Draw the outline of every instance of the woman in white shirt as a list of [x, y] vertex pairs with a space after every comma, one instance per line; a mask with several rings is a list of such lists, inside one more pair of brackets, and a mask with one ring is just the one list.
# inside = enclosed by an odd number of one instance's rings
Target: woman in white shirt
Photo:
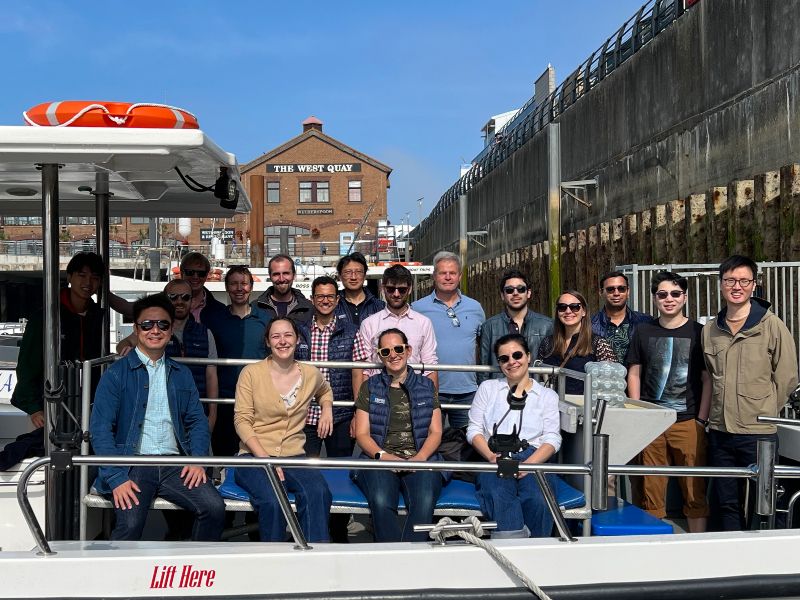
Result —
[[[546, 463], [559, 449], [561, 444], [558, 395], [530, 378], [528, 371], [531, 358], [526, 338], [518, 334], [508, 334], [498, 339], [493, 348], [504, 378], [484, 381], [478, 388], [470, 410], [467, 438], [477, 452], [489, 462], [496, 463], [498, 455], [489, 448], [488, 440], [495, 432], [509, 435], [516, 428], [520, 440], [526, 440], [529, 447], [511, 456], [523, 463]], [[499, 478], [495, 472], [478, 474], [476, 489], [482, 512], [498, 524], [497, 531], [504, 537], [541, 537], [550, 535], [553, 521], [536, 478], [530, 473], [520, 472], [516, 478]], [[525, 398], [522, 411], [510, 410], [510, 394], [517, 398]]]

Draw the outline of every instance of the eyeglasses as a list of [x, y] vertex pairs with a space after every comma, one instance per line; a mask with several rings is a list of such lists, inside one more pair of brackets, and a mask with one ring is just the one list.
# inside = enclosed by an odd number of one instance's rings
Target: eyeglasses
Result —
[[365, 271], [361, 270], [344, 270], [341, 272], [341, 276], [346, 277], [360, 277], [365, 275]]
[[655, 293], [656, 297], [661, 300], [665, 300], [669, 295], [673, 298], [678, 299], [686, 293], [681, 290], [674, 290], [668, 291], [664, 290], [660, 290]]
[[519, 285], [515, 286], [507, 286], [503, 288], [504, 294], [510, 295], [514, 293], [515, 291], [520, 294], [524, 294], [528, 291], [528, 287], [525, 285]]
[[509, 360], [513, 359], [517, 361], [522, 359], [524, 355], [524, 351], [516, 351], [509, 355], [500, 355], [497, 357], [499, 364], [505, 364], [509, 362]]
[[574, 313], [577, 313], [582, 307], [582, 303], [557, 303], [556, 308], [557, 312], [561, 313], [565, 313], [568, 309]]
[[208, 273], [208, 270], [202, 269], [183, 269], [182, 272], [185, 276], [190, 277], [196, 276], [203, 278], [207, 277]]
[[396, 355], [400, 356], [404, 354], [407, 348], [407, 345], [397, 345], [390, 347], [386, 347], [377, 349], [377, 353], [381, 356], [379, 357], [388, 358], [393, 350]]
[[611, 294], [615, 292], [624, 293], [628, 291], [628, 286], [626, 285], [620, 285], [616, 286], [607, 286], [604, 288], [606, 293]]
[[395, 286], [387, 285], [383, 287], [388, 295], [393, 295], [398, 292], [401, 296], [407, 294], [410, 288], [407, 286]]
[[170, 301], [174, 302], [179, 299], [185, 302], [189, 302], [191, 299], [191, 294], [189, 293], [180, 294], [174, 293], [170, 293], [166, 295]]
[[446, 311], [447, 316], [451, 319], [451, 322], [454, 327], [460, 327], [460, 322], [453, 308], [449, 307]]
[[316, 300], [318, 300], [323, 301], [321, 300], [333, 301], [337, 298], [337, 294], [314, 294], [312, 297]]
[[171, 326], [171, 322], [167, 320], [151, 320], [147, 319], [137, 323], [138, 327], [144, 331], [150, 331], [153, 327], [157, 326], [159, 330], [164, 331], [169, 330]]
[[750, 286], [756, 280], [752, 279], [746, 279], [726, 278], [721, 280], [724, 287], [730, 288], [734, 287], [737, 282], [742, 288], [746, 288]]

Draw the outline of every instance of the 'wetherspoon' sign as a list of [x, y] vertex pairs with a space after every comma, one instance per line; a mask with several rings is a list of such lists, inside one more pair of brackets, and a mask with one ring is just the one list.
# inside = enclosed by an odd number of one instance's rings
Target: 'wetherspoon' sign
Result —
[[267, 164], [267, 173], [348, 173], [361, 171], [361, 163], [347, 163], [343, 164]]

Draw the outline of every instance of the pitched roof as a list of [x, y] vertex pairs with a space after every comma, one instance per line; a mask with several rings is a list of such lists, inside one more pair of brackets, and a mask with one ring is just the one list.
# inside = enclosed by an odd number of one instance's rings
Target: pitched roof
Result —
[[379, 170], [384, 171], [388, 176], [392, 170], [390, 167], [358, 151], [327, 135], [316, 129], [309, 129], [294, 138], [240, 167], [240, 172], [244, 173], [266, 162], [310, 138], [314, 137], [344, 152], [353, 156], [359, 160], [368, 164]]

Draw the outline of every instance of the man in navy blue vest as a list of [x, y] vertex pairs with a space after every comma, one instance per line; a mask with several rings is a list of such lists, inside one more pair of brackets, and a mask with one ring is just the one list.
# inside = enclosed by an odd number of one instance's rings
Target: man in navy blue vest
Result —
[[[362, 362], [368, 360], [370, 351], [354, 324], [345, 318], [337, 318], [334, 313], [339, 299], [336, 280], [323, 275], [313, 280], [311, 300], [315, 311], [309, 324], [300, 324], [300, 336], [295, 357], [301, 360]], [[334, 425], [331, 435], [322, 439], [317, 432], [321, 408], [313, 401], [309, 409], [305, 430], [306, 437], [305, 452], [308, 457], [319, 457], [323, 442], [328, 457], [352, 457], [354, 445], [353, 406], [333, 408]], [[335, 401], [353, 402], [363, 380], [363, 369], [319, 369], [331, 385]], [[348, 515], [332, 515], [330, 521], [331, 540], [340, 543], [347, 542]]]

